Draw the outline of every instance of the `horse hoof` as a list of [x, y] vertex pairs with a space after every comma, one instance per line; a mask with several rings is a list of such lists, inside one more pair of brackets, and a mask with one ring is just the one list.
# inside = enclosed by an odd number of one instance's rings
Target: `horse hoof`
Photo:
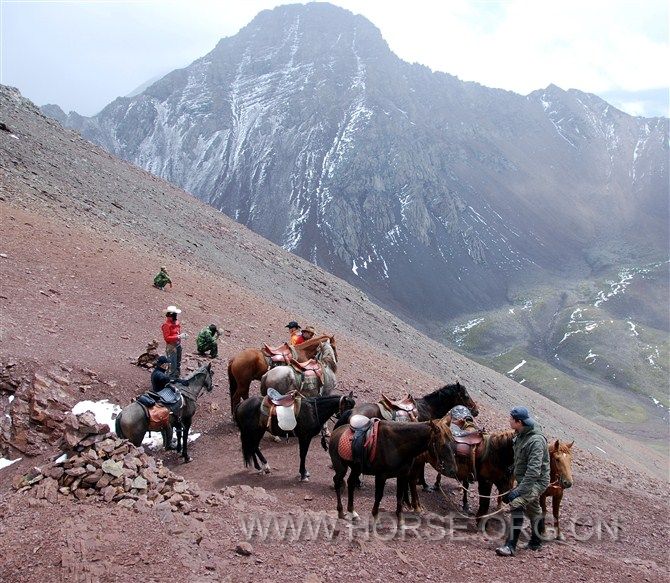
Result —
[[435, 486], [425, 485], [422, 487], [424, 492], [434, 492], [436, 491], [436, 487]]
[[556, 536], [556, 540], [563, 541], [567, 540], [566, 539], [565, 535], [562, 533], [561, 533]]
[[300, 481], [303, 482], [308, 482], [310, 481], [308, 476], [304, 476], [306, 477], [301, 477]]
[[276, 443], [281, 443], [281, 438], [277, 436], [272, 436], [272, 440]]
[[184, 458], [184, 463], [190, 463], [192, 461], [192, 457], [188, 456]]

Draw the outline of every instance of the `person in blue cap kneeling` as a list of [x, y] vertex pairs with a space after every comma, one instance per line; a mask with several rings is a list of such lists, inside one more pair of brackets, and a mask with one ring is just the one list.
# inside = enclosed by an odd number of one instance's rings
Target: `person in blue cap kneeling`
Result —
[[511, 511], [511, 529], [505, 545], [497, 548], [496, 553], [501, 556], [513, 556], [516, 552], [516, 548], [521, 530], [523, 526], [524, 512], [531, 521], [532, 532], [530, 540], [526, 548], [537, 551], [543, 542], [540, 533], [544, 532], [544, 521], [539, 498], [549, 485], [550, 479], [550, 462], [547, 441], [536, 421], [532, 418], [526, 407], [518, 406], [510, 411], [510, 426], [516, 433], [513, 444], [514, 456], [514, 474], [518, 485], [502, 497], [503, 502], [508, 503]]

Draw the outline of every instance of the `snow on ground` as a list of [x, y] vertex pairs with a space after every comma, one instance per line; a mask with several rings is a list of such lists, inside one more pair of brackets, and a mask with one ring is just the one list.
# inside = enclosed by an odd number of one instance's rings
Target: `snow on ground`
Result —
[[524, 365], [525, 365], [527, 361], [524, 359], [517, 365], [512, 369], [505, 374], [511, 374], [513, 373]]
[[[110, 427], [110, 431], [114, 432], [115, 422], [116, 418], [121, 411], [121, 407], [105, 399], [97, 402], [91, 401], [82, 401], [78, 403], [73, 407], [72, 411], [76, 416], [90, 410], [94, 415], [97, 423], [105, 423]], [[142, 445], [152, 449], [156, 449], [163, 446], [162, 437], [161, 432], [147, 432], [142, 442]], [[194, 441], [200, 437], [201, 433], [190, 433], [188, 437], [189, 443]]]
[[17, 458], [13, 460], [10, 460], [6, 458], [0, 458], [0, 470], [16, 462], [21, 460], [23, 458]]

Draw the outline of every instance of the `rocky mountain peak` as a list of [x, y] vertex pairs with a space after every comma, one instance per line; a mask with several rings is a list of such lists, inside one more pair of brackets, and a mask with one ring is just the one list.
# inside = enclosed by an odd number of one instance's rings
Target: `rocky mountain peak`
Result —
[[592, 245], [642, 232], [653, 249], [666, 237], [667, 197], [667, 119], [651, 123], [622, 114], [594, 96], [552, 85], [526, 96], [488, 88], [400, 61], [389, 49], [377, 28], [364, 18], [323, 2], [264, 10], [235, 36], [221, 40], [213, 51], [183, 69], [171, 72], [135, 98], [120, 98], [85, 123], [67, 122], [113, 153], [179, 185], [265, 237], [362, 288], [409, 319], [426, 325], [508, 302], [510, 285], [521, 271], [536, 278], [579, 263]]

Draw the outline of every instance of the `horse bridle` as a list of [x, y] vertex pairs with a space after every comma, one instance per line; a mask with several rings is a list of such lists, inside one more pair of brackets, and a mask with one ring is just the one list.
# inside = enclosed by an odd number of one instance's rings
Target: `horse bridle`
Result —
[[[190, 379], [188, 385], [183, 389], [181, 390], [181, 394], [186, 398], [195, 403], [196, 403], [202, 393], [206, 391], [211, 393], [212, 387], [211, 376], [210, 378], [210, 387], [209, 391], [207, 391], [206, 384], [207, 383], [203, 383], [195, 396], [186, 390], [186, 389], [190, 388]], [[202, 374], [207, 374], [203, 372]]]

